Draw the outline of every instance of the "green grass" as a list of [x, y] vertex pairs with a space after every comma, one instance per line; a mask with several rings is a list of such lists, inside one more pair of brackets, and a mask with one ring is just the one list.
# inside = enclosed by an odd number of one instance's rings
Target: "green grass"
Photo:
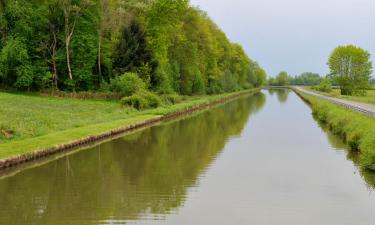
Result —
[[92, 101], [69, 99], [21, 95], [4, 93], [0, 93], [0, 129], [8, 130], [13, 133], [12, 137], [9, 141], [2, 136], [2, 142], [6, 142], [44, 135], [53, 132], [75, 128], [87, 125], [101, 123], [114, 120], [124, 119], [129, 117], [129, 110], [122, 107], [116, 102], [96, 101]]
[[360, 156], [359, 161], [360, 165], [367, 169], [375, 170], [375, 119], [366, 115], [348, 110], [344, 108], [309, 95], [300, 93], [302, 97], [310, 103], [314, 114], [319, 121], [326, 124], [333, 132], [341, 137], [352, 149], [360, 152]]
[[[176, 105], [166, 106], [155, 109], [140, 111], [122, 107], [119, 102], [66, 99], [62, 98], [44, 97], [4, 93], [0, 93], [0, 132], [0, 159], [6, 158], [67, 143], [76, 140], [126, 126], [186, 109], [191, 107], [240, 93], [240, 92], [210, 96], [186, 97], [184, 101]], [[9, 134], [8, 138], [4, 133]]]
[[333, 89], [332, 92], [329, 93], [321, 92], [314, 90], [310, 87], [308, 87], [306, 88], [310, 90], [326, 96], [334, 97], [348, 100], [366, 103], [375, 105], [375, 90], [367, 90], [367, 95], [365, 96], [349, 96], [341, 95], [339, 89]]

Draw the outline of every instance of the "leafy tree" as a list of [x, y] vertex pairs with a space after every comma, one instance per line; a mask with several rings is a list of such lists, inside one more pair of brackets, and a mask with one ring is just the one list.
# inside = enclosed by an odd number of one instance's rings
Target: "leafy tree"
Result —
[[121, 34], [121, 37], [114, 52], [113, 59], [113, 68], [116, 74], [122, 74], [125, 72], [138, 72], [146, 84], [149, 85], [151, 80], [151, 75], [155, 73], [155, 70], [157, 66], [153, 53], [147, 44], [146, 39], [145, 33], [141, 27], [140, 24], [135, 21], [132, 21], [129, 27], [124, 27]]
[[251, 84], [255, 87], [260, 87], [265, 84], [266, 84], [267, 80], [267, 75], [265, 70], [260, 67], [257, 63], [254, 63], [252, 67], [252, 72], [251, 70], [249, 77], [248, 75], [249, 83]]
[[22, 88], [29, 87], [31, 86], [33, 80], [33, 76], [31, 64], [30, 57], [28, 53], [26, 45], [22, 39], [10, 38], [0, 53], [0, 73], [2, 77], [4, 83], [10, 86]]
[[287, 72], [283, 71], [281, 72], [280, 72], [276, 78], [275, 83], [275, 85], [280, 86], [285, 86], [289, 84], [289, 76]]
[[328, 63], [331, 73], [330, 75], [336, 83], [340, 86], [341, 94], [346, 95], [350, 95], [363, 93], [363, 90], [369, 87], [369, 82], [372, 72], [372, 63], [370, 60], [370, 53], [358, 47], [351, 45], [346, 46], [340, 46], [335, 49], [332, 53], [328, 61]]

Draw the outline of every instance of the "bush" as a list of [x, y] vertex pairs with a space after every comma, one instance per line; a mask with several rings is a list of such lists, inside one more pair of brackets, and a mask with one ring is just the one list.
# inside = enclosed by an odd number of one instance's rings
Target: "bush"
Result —
[[116, 78], [111, 80], [110, 86], [110, 90], [118, 93], [122, 95], [122, 97], [127, 96], [131, 96], [136, 93], [142, 91], [146, 89], [146, 86], [142, 79], [135, 73], [126, 73], [122, 75], [117, 77]]
[[315, 88], [319, 91], [329, 93], [332, 91], [332, 86], [329, 80], [327, 79], [324, 80]]
[[137, 109], [138, 110], [142, 110], [151, 108], [155, 108], [159, 107], [162, 103], [160, 97], [153, 93], [148, 91], [140, 91], [130, 96], [122, 98], [121, 102], [122, 104], [123, 105], [133, 107]]

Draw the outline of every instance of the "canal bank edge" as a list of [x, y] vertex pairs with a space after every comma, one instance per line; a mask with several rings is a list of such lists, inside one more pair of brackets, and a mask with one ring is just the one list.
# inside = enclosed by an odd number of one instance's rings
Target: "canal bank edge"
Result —
[[[150, 113], [142, 114], [138, 116], [120, 121], [130, 121], [127, 126], [122, 125], [118, 125], [117, 128], [107, 130], [101, 133], [92, 135], [82, 135], [82, 138], [74, 139], [67, 141], [62, 144], [46, 147], [41, 147], [37, 150], [34, 149], [27, 152], [0, 159], [0, 170], [2, 170], [48, 157], [60, 153], [77, 150], [98, 143], [108, 140], [119, 135], [123, 135], [159, 124], [159, 123], [175, 119], [208, 109], [211, 107], [229, 102], [246, 95], [254, 94], [260, 91], [260, 89], [252, 89], [212, 96], [206, 99], [202, 98], [204, 101], [193, 101], [190, 105], [186, 106], [186, 103], [177, 104], [170, 107], [169, 112], [163, 115], [155, 113], [155, 114]], [[101, 123], [96, 126], [102, 125]], [[69, 132], [69, 130], [64, 132]]]
[[352, 151], [357, 151], [360, 153], [359, 162], [362, 168], [375, 172], [375, 121], [373, 117], [354, 110], [352, 108], [330, 102], [317, 96], [310, 95], [307, 93], [303, 93], [294, 87], [290, 87], [298, 96], [312, 108], [313, 114], [316, 119], [326, 125], [334, 134], [339, 136], [344, 142], [348, 144]]

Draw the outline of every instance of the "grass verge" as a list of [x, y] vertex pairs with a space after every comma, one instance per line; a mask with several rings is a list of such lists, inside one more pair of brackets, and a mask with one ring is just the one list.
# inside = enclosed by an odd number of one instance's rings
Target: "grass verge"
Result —
[[328, 126], [333, 133], [339, 136], [350, 146], [352, 150], [360, 152], [359, 163], [363, 168], [375, 171], [375, 119], [360, 113], [354, 112], [337, 105], [303, 93], [297, 92], [307, 103], [311, 105], [315, 118]]
[[309, 90], [329, 97], [333, 97], [347, 100], [371, 104], [375, 105], [375, 90], [368, 90], [366, 91], [367, 95], [365, 96], [349, 96], [341, 95], [340, 93], [340, 89], [334, 88], [331, 93], [321, 92], [316, 90], [310, 87], [304, 87]]
[[[18, 99], [32, 108], [27, 108], [31, 111], [36, 113], [31, 115], [18, 112], [23, 110], [25, 105], [21, 103], [18, 103], [9, 110], [5, 111], [9, 114], [0, 116], [0, 123], [7, 118], [15, 118], [23, 123], [21, 127], [28, 126], [32, 126], [38, 129], [37, 125], [44, 126], [45, 118], [57, 118], [53, 127], [45, 130], [45, 134], [40, 135], [32, 134], [26, 132], [26, 135], [20, 135], [16, 138], [4, 141], [0, 145], [0, 160], [12, 158], [53, 148], [57, 148], [67, 143], [81, 140], [88, 137], [123, 128], [153, 120], [179, 112], [182, 112], [201, 105], [206, 105], [216, 101], [258, 91], [258, 89], [237, 92], [211, 96], [191, 97], [181, 103], [150, 110], [140, 111], [132, 111], [120, 113], [124, 109], [119, 106], [119, 103], [96, 101], [84, 101], [68, 99], [45, 98], [32, 96], [25, 96], [21, 95], [17, 96], [12, 95], [5, 97], [17, 101]], [[116, 110], [110, 115], [104, 115], [101, 118], [100, 115], [112, 109]], [[84, 115], [81, 115], [75, 106], [78, 106]], [[35, 120], [37, 122], [28, 124], [28, 120]], [[0, 93], [0, 100], [3, 96], [8, 94]], [[83, 124], [77, 128], [75, 124]], [[52, 111], [51, 106], [57, 107]], [[0, 101], [2, 105], [8, 104]], [[44, 108], [38, 108], [44, 105]]]

